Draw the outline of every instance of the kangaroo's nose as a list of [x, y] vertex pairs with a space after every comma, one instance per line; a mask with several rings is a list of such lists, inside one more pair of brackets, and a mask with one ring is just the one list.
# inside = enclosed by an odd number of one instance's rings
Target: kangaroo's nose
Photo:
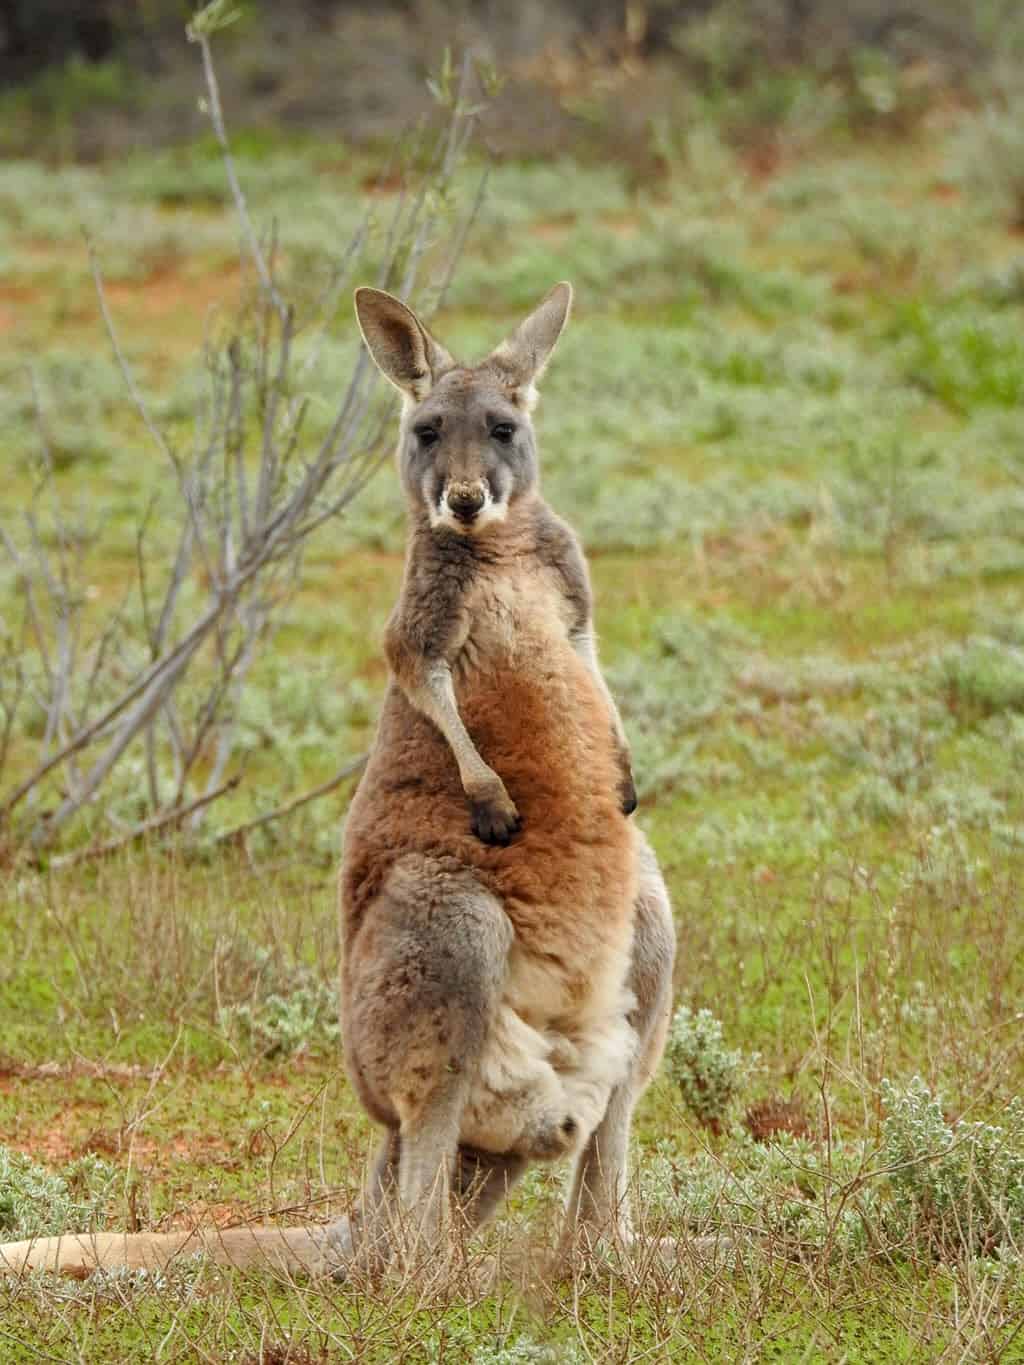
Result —
[[462, 488], [450, 491], [447, 496], [447, 503], [454, 516], [459, 520], [465, 523], [472, 522], [483, 506], [485, 501], [485, 493], [481, 487], [474, 488]]

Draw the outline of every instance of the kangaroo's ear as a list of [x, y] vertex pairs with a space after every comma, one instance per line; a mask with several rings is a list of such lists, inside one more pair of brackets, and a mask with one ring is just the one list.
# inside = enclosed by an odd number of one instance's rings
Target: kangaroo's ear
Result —
[[503, 380], [519, 391], [519, 399], [527, 407], [532, 406], [536, 396], [533, 386], [542, 373], [568, 319], [572, 298], [572, 286], [564, 281], [553, 287], [538, 306], [488, 358], [485, 364], [499, 372]]
[[355, 290], [355, 312], [362, 335], [371, 356], [386, 378], [404, 394], [418, 402], [427, 396], [442, 373], [456, 364], [450, 354], [433, 337], [412, 311], [392, 295], [374, 288], [360, 287]]

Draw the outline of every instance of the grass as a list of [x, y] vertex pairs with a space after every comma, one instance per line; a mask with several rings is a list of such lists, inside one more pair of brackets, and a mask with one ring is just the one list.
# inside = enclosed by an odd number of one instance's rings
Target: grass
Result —
[[[987, 126], [966, 113], [901, 139], [819, 139], [757, 176], [719, 139], [710, 150], [694, 135], [658, 181], [636, 185], [616, 165], [503, 164], [438, 328], [455, 349], [481, 350], [557, 277], [578, 284], [579, 310], [547, 377], [538, 415], [548, 496], [583, 532], [592, 561], [604, 658], [635, 745], [641, 816], [668, 875], [679, 928], [678, 1003], [721, 1021], [725, 1048], [758, 1055], [720, 1132], [700, 1126], [668, 1072], [642, 1102], [635, 1141], [639, 1221], [683, 1239], [678, 1259], [562, 1275], [546, 1258], [556, 1235], [557, 1172], [534, 1172], [483, 1246], [504, 1268], [495, 1282], [475, 1254], [458, 1285], [374, 1295], [184, 1264], [164, 1281], [101, 1275], [81, 1284], [32, 1279], [0, 1286], [4, 1359], [561, 1361], [618, 1360], [1008, 1361], [1024, 1359], [1021, 1246], [931, 1239], [915, 1228], [899, 1243], [838, 1244], [821, 1212], [830, 1197], [854, 1201], [864, 1155], [884, 1150], [886, 1123], [915, 1074], [940, 1101], [935, 1142], [981, 1121], [1000, 1126], [1023, 1083], [1024, 885], [1024, 350], [1024, 249], [1003, 199], [959, 189], [963, 151]], [[333, 875], [347, 788], [230, 849], [141, 849], [92, 868], [6, 872], [0, 896], [0, 1143], [57, 1177], [89, 1156], [115, 1172], [98, 1208], [81, 1189], [66, 1197], [109, 1226], [173, 1227], [281, 1211], [284, 1220], [326, 1219], [355, 1193], [371, 1134], [340, 1072], [330, 1004], [336, 970]], [[125, 344], [173, 431], [197, 392], [192, 360], [207, 314], [240, 287], [222, 179], [206, 144], [152, 158], [55, 172], [16, 162], [0, 167], [0, 315], [10, 354], [1, 392], [9, 507], [31, 486], [34, 421], [23, 365], [34, 364], [59, 463], [58, 492], [96, 532], [90, 560], [98, 615], [112, 605], [139, 508], [164, 477], [129, 408], [102, 337], [77, 225], [92, 222]], [[254, 670], [244, 709], [246, 776], [224, 819], [243, 818], [319, 781], [367, 744], [384, 681], [378, 637], [400, 581], [402, 528], [396, 489], [385, 469], [346, 519], [320, 534], [273, 649]], [[359, 208], [370, 166], [309, 141], [240, 151], [257, 217], [280, 215], [286, 272], [311, 279]], [[802, 1116], [802, 1146], [754, 1143], [740, 1121], [750, 1106], [780, 1101]], [[355, 332], [344, 301], [309, 390], [327, 397], [351, 364]], [[739, 1238], [731, 1256], [686, 1246], [690, 1235], [729, 1229]], [[901, 1190], [883, 1188], [866, 1226], [890, 1228]], [[781, 1209], [810, 1231], [797, 1249], [782, 1237]], [[137, 799], [138, 772], [127, 768], [120, 800]]]

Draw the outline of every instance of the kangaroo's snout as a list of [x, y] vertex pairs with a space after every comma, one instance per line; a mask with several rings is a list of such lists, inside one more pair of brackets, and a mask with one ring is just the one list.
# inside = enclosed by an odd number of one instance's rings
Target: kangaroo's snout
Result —
[[487, 490], [482, 482], [470, 485], [462, 484], [451, 485], [446, 489], [444, 497], [448, 508], [456, 519], [463, 524], [469, 525], [475, 520], [487, 501]]

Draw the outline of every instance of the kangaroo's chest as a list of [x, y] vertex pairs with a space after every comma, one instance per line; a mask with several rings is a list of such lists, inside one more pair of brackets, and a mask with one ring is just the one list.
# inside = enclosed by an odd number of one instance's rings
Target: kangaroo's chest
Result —
[[463, 608], [464, 641], [455, 664], [456, 673], [467, 679], [474, 673], [508, 669], [549, 670], [557, 666], [559, 658], [572, 651], [569, 635], [572, 611], [560, 588], [556, 573], [545, 566], [530, 563], [480, 575], [467, 593]]

